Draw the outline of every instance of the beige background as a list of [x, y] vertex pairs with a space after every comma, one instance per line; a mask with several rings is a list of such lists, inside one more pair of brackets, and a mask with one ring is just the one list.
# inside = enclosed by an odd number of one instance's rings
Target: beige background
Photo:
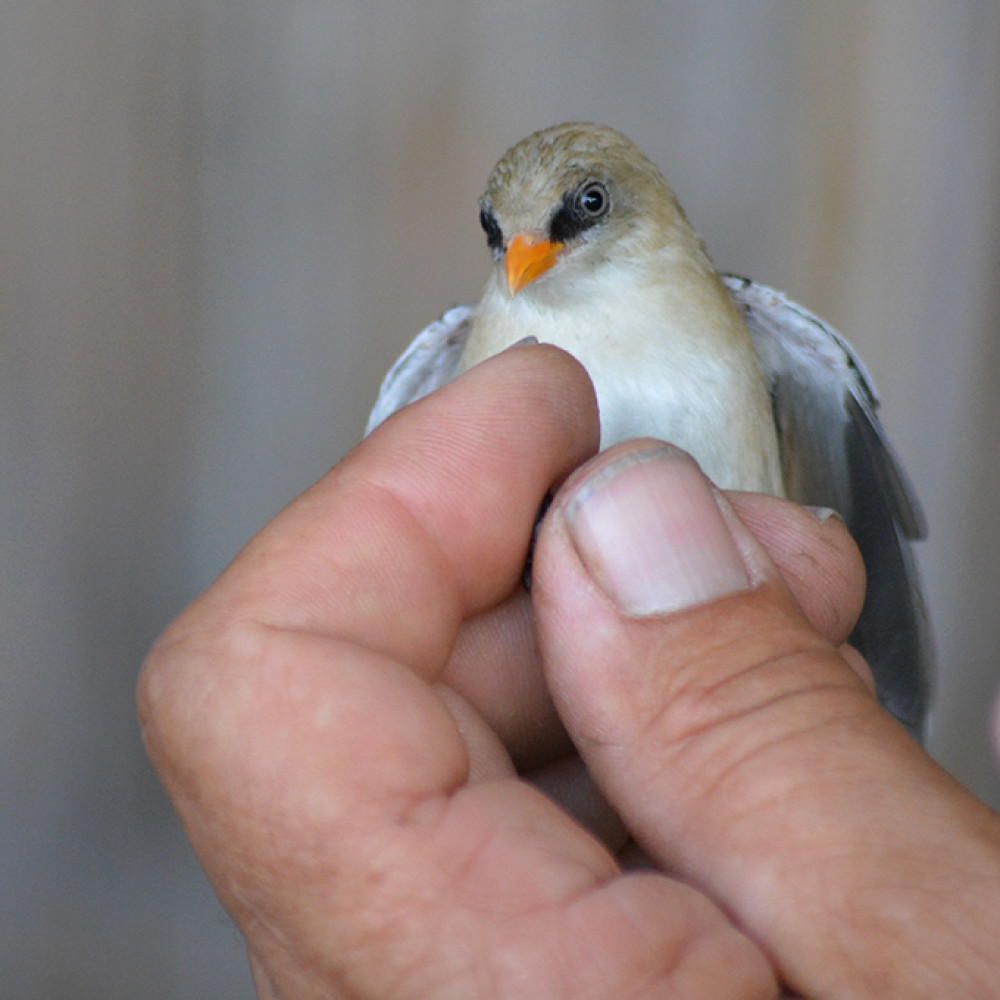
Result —
[[273, 512], [332, 464], [357, 438], [383, 371], [412, 335], [450, 303], [477, 296], [488, 265], [474, 202], [494, 160], [527, 131], [568, 118], [597, 119], [621, 128], [663, 166], [720, 265], [781, 287], [835, 323], [859, 347], [883, 393], [885, 420], [926, 504], [933, 535], [920, 554], [940, 645], [941, 670], [933, 749], [951, 770], [996, 805], [1000, 792], [987, 741], [988, 708], [998, 683], [998, 498], [1000, 191], [1000, 4], [939, 0], [719, 2], [383, 0], [78, 0], [74, 4], [9, 0], [0, 13], [0, 995], [14, 997], [249, 997], [239, 941], [210, 895], [142, 756], [131, 708], [135, 671], [152, 638]]

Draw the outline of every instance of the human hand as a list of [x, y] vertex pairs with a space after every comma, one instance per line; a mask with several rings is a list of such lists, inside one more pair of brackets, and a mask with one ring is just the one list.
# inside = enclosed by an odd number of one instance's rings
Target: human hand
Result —
[[[738, 494], [718, 501], [690, 459], [652, 442], [629, 443], [596, 457], [597, 421], [590, 381], [571, 358], [549, 347], [505, 351], [389, 421], [271, 523], [160, 639], [143, 669], [139, 699], [146, 743], [210, 879], [245, 936], [261, 997], [773, 997], [781, 983], [805, 996], [987, 996], [999, 978], [994, 943], [1000, 896], [998, 819], [946, 777], [874, 702], [857, 654], [841, 648], [860, 606], [863, 570], [843, 526], [773, 498]], [[539, 502], [569, 474], [539, 532], [530, 599], [518, 583]], [[623, 874], [615, 859], [632, 834], [659, 870]]]

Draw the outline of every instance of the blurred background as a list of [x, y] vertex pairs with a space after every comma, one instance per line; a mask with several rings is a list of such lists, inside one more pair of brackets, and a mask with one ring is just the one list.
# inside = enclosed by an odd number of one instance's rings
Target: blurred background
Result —
[[495, 159], [526, 132], [566, 119], [599, 120], [625, 131], [664, 169], [719, 265], [780, 287], [832, 322], [856, 344], [882, 390], [884, 420], [924, 500], [933, 534], [919, 552], [941, 653], [932, 749], [948, 769], [997, 807], [1000, 791], [988, 741], [988, 711], [1000, 678], [999, 524], [991, 509], [1000, 491], [1000, 338], [1000, 4], [984, 2], [774, 0], [736, 4], [714, 0], [511, 0], [285, 0], [77, 0], [73, 4], [8, 0], [0, 15], [0, 995], [14, 998], [235, 998], [253, 995], [239, 939], [211, 894], [143, 755], [132, 708], [135, 673], [153, 638], [270, 516], [335, 462], [358, 438], [383, 373], [411, 337], [450, 304], [477, 297], [489, 266], [475, 201]]

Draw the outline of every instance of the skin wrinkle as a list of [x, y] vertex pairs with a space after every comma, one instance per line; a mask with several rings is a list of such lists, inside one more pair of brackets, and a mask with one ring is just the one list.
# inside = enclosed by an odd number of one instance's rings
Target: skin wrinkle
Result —
[[[226, 627], [230, 637], [238, 637], [240, 626], [257, 625], [285, 632], [325, 637], [368, 646], [375, 651], [419, 666], [428, 660], [442, 660], [461, 615], [456, 611], [450, 616], [455, 624], [428, 631], [425, 617], [415, 621], [410, 641], [382, 648], [377, 645], [383, 631], [369, 627], [382, 613], [386, 597], [406, 593], [404, 582], [415, 570], [423, 586], [432, 585], [441, 592], [435, 606], [439, 615], [455, 607], [459, 590], [452, 564], [444, 556], [438, 544], [397, 495], [373, 485], [369, 498], [359, 497], [360, 505], [380, 511], [379, 530], [367, 532], [362, 547], [352, 543], [345, 559], [342, 546], [336, 554], [316, 545], [309, 550], [309, 560], [316, 560], [316, 566], [295, 574], [296, 587], [289, 588], [283, 554], [271, 555], [264, 539], [240, 556], [225, 573], [223, 579], [236, 585], [228, 603], [241, 599], [247, 577], [261, 578], [255, 567], [263, 554], [274, 564], [267, 576], [275, 579], [274, 586], [255, 587], [250, 609]], [[378, 538], [388, 543], [399, 532], [406, 532], [420, 550], [420, 558], [401, 563], [398, 553], [386, 574], [358, 578], [357, 565]], [[353, 631], [339, 611], [330, 626], [328, 610], [346, 603], [354, 613]], [[433, 640], [422, 650], [415, 644], [420, 637]]]
[[[847, 842], [827, 836], [824, 841], [821, 831], [816, 831], [827, 847], [819, 854], [808, 846], [799, 854], [800, 864], [794, 865], [795, 852], [782, 854], [780, 877], [785, 883], [809, 885], [809, 892], [798, 894], [800, 902], [796, 914], [808, 927], [811, 916], [801, 910], [801, 904], [808, 900], [822, 901], [824, 911], [857, 914], [856, 922], [840, 926], [845, 942], [841, 961], [833, 964], [831, 968], [853, 969], [852, 975], [858, 974], [850, 941], [858, 926], [867, 926], [870, 939], [874, 935], [890, 946], [905, 938], [905, 921], [898, 920], [888, 928], [882, 915], [887, 899], [892, 900], [893, 880], [886, 880], [886, 874], [894, 871], [900, 857], [909, 858], [910, 875], [901, 874], [897, 880], [900, 900], [909, 900], [908, 911], [916, 916], [925, 907], [913, 897], [914, 890], [929, 873], [940, 869], [939, 858], [932, 854], [914, 864], [908, 845], [899, 842], [891, 849], [875, 832], [867, 842], [857, 837]], [[872, 809], [863, 801], [864, 786], [855, 784], [855, 794], [841, 808], [836, 801], [829, 803], [823, 814], [840, 828], [845, 817], [855, 810], [877, 815], [880, 807], [876, 800]], [[832, 774], [825, 773], [818, 777], [824, 785], [842, 789], [846, 786]], [[941, 900], [954, 908], [954, 889], [950, 878]], [[852, 769], [865, 767], [860, 759], [849, 755], [843, 764]], [[797, 799], [796, 791], [785, 789], [781, 801]], [[878, 799], [886, 791], [877, 785], [869, 793]], [[816, 914], [817, 924], [828, 922], [828, 912]], [[807, 801], [811, 790], [803, 778], [802, 793]], [[929, 995], [938, 996], [967, 995], [940, 991]], [[837, 843], [850, 845], [849, 850], [836, 851]], [[825, 871], [829, 872], [829, 880], [817, 879]], [[812, 827], [804, 827], [799, 831], [806, 835]], [[908, 962], [910, 955], [900, 955], [901, 961]], [[875, 895], [865, 896], [869, 886]], [[938, 913], [936, 906], [924, 912]], [[843, 876], [855, 872], [853, 879]]]
[[468, 748], [469, 756], [469, 770], [466, 783], [473, 784], [488, 780], [513, 776], [516, 772], [510, 753], [502, 740], [486, 718], [472, 702], [447, 684], [436, 683], [434, 689], [451, 715], [458, 731]]
[[[732, 688], [738, 692], [756, 688], [766, 690], [775, 685], [762, 678], [791, 663], [800, 674], [803, 657], [817, 656], [825, 659], [832, 651], [804, 643], [734, 674], [724, 677], [717, 683], [694, 693], [676, 695], [663, 706], [662, 717], [647, 728], [656, 733], [656, 743], [661, 753], [661, 771], [672, 774], [672, 784], [686, 774], [696, 776], [683, 784], [695, 791], [698, 798], [705, 800], [726, 794], [721, 791], [733, 778], [781, 745], [809, 736], [815, 730], [817, 719], [809, 706], [822, 705], [824, 709], [823, 725], [838, 727], [853, 719], [865, 719], [871, 706], [869, 695], [841, 681], [815, 681], [804, 675], [797, 686], [761, 700], [755, 695], [750, 698], [740, 694], [724, 700], [739, 707], [719, 711], [720, 693]], [[686, 724], [666, 740], [663, 735], [679, 728], [662, 719], [686, 714], [702, 718], [694, 725]], [[746, 733], [770, 733], [773, 728], [766, 720], [776, 714], [781, 720], [780, 732], [764, 741], [747, 739]], [[843, 702], [843, 694], [856, 695], [849, 700], [853, 707], [830, 713], [829, 706]], [[713, 758], [727, 759], [734, 745], [741, 746], [741, 754], [725, 762], [721, 770]], [[712, 752], [706, 757], [705, 735], [712, 736]], [[795, 703], [808, 710], [800, 713], [788, 710]], [[730, 735], [735, 728], [741, 735], [738, 741]], [[696, 706], [696, 711], [688, 713], [685, 703]], [[708, 714], [698, 706], [708, 706]]]
[[[475, 852], [463, 852], [460, 867], [452, 869], [452, 884], [458, 888], [466, 884], [475, 884], [475, 879], [469, 875], [478, 866], [494, 867], [493, 860], [487, 855], [495, 849], [496, 832], [491, 828], [481, 831], [482, 835]], [[459, 896], [464, 896], [465, 902], [461, 908], [466, 911], [471, 903], [472, 912], [496, 913], [492, 894], [484, 895], [480, 892], [473, 898], [460, 891]], [[526, 907], [522, 904], [511, 911], [506, 919], [521, 918], [527, 916], [553, 913], [552, 903], [543, 900], [535, 905]], [[558, 905], [570, 904], [576, 894], [585, 895], [590, 891], [592, 873], [589, 866], [584, 869], [586, 879], [576, 893], [561, 894]], [[395, 924], [412, 927], [414, 923], [408, 911], [401, 913], [390, 904]], [[416, 924], [426, 931], [428, 913], [420, 907]], [[489, 970], [490, 963], [476, 963], [473, 967], [478, 970], [476, 980], [481, 985], [481, 975]], [[451, 865], [452, 855], [435, 853], [435, 857], [448, 863], [442, 872], [446, 872]], [[445, 898], [447, 894], [435, 889], [434, 898]], [[448, 811], [453, 811], [458, 803], [454, 801], [447, 806]], [[503, 856], [508, 852], [506, 848], [501, 842], [499, 850]], [[427, 866], [416, 866], [426, 872]], [[488, 904], [484, 909], [481, 905], [484, 901]], [[422, 995], [410, 992], [406, 995]]]
[[[733, 727], [745, 727], [748, 721], [774, 711], [784, 714], [783, 707], [791, 702], [803, 700], [811, 701], [826, 690], [842, 690], [842, 686], [830, 684], [785, 693], [755, 704], [750, 709], [717, 715], [665, 742], [659, 730], [655, 738], [658, 765], [655, 771], [642, 771], [642, 783], [654, 787], [673, 787], [675, 794], [687, 800], [707, 803], [724, 800], [735, 809], [735, 802], [728, 788], [740, 789], [745, 783], [740, 776], [785, 744], [793, 743], [810, 734], [815, 726], [807, 719], [790, 729], [785, 723], [781, 734], [749, 745], [744, 736], [740, 755], [733, 757], [730, 751], [735, 741], [728, 735]], [[763, 803], [756, 794], [751, 802], [737, 810], [744, 814], [748, 808], [759, 809]], [[680, 859], [671, 852], [664, 860], [671, 865]], [[649, 837], [638, 831], [639, 840], [649, 848]], [[674, 841], [686, 840], [683, 831], [675, 831]], [[665, 717], [677, 707], [666, 705], [661, 715]], [[838, 724], [841, 718], [831, 717], [830, 724]], [[762, 719], [760, 727], [751, 727], [755, 732], [767, 724]], [[712, 737], [710, 746], [705, 745], [706, 736]], [[654, 853], [659, 857], [663, 848], [657, 848]], [[644, 736], [638, 742], [651, 739]]]
[[[748, 628], [734, 628], [724, 634], [713, 633], [711, 644], [706, 645], [697, 661], [678, 664], [669, 653], [675, 637], [667, 633], [659, 640], [664, 649], [664, 659], [671, 664], [671, 689], [662, 706], [664, 711], [676, 711], [679, 717], [685, 713], [698, 717], [707, 717], [706, 726], [719, 717], [720, 694], [730, 689], [745, 690], [747, 679], [770, 671], [787, 657], [768, 657], [760, 664], [733, 674], [728, 672], [707, 685], [704, 679], [712, 674], [705, 665], [731, 661], [734, 648], [743, 648], [755, 630], [751, 621]], [[796, 623], [790, 621], [785, 627], [795, 655], [829, 652], [829, 645], [817, 637], [804, 634]], [[741, 593], [724, 599], [731, 608], [730, 617], [741, 616], [746, 604]], [[690, 726], [666, 727], [660, 725], [660, 736], [677, 727], [685, 734], [690, 731]], [[698, 630], [697, 619], [692, 619], [685, 627], [678, 639], [689, 629]], [[767, 646], [769, 633], [761, 634], [761, 643]], [[648, 727], [644, 720], [643, 729]]]
[[[705, 760], [704, 748], [699, 748], [700, 766], [698, 781], [689, 786], [698, 789], [698, 796], [703, 799], [724, 796], [726, 786], [742, 786], [741, 773], [756, 766], [757, 761], [772, 755], [784, 745], [794, 744], [815, 731], [813, 720], [806, 719], [794, 728], [786, 727], [783, 732], [751, 747], [746, 747], [740, 755], [732, 759], [720, 769], [716, 766], [706, 778], [709, 769]], [[742, 712], [734, 712], [719, 718], [698, 731], [691, 731], [682, 743], [677, 745], [673, 761], [683, 763], [686, 746], [694, 745], [704, 733], [711, 731], [723, 741], [726, 728], [735, 725], [743, 726], [747, 721], [776, 710], [782, 712], [789, 704], [820, 696], [827, 692], [839, 692], [843, 690], [842, 685], [826, 684], [783, 693]], [[857, 717], [859, 713], [830, 716], [829, 725], [839, 725]], [[714, 756], [724, 756], [729, 747], [728, 742], [721, 753]]]
[[[445, 926], [440, 917], [438, 904], [444, 897], [439, 886], [426, 884], [426, 877], [421, 878], [422, 887], [410, 880], [388, 877], [391, 872], [423, 870], [425, 876], [430, 869], [419, 865], [409, 866], [401, 860], [379, 863], [377, 878], [369, 866], [352, 866], [351, 871], [357, 875], [364, 870], [365, 887], [359, 896], [368, 902], [360, 911], [353, 908], [336, 924], [353, 930], [341, 941], [342, 953], [351, 960], [334, 965], [321, 959], [328, 942], [323, 934], [316, 940], [314, 949], [319, 957], [313, 961], [309, 953], [302, 958], [336, 975], [340, 984], [353, 996], [369, 997], [375, 980], [388, 990], [385, 996], [420, 996], [419, 988], [414, 993], [414, 984], [427, 979], [426, 969], [434, 980], [445, 974], [440, 968], [441, 953], [436, 954], [433, 961], [427, 961], [434, 941], [449, 940], [449, 934], [434, 934], [432, 926]], [[403, 854], [414, 850], [413, 837], [403, 836]], [[391, 853], [398, 853], [399, 834], [391, 838], [398, 843]], [[393, 962], [386, 961], [388, 948], [392, 952]]]
[[[414, 498], [408, 496], [397, 487], [381, 483], [370, 483], [369, 488], [379, 489], [392, 498], [419, 534], [427, 540], [426, 552], [432, 552], [448, 569], [451, 585], [451, 603], [447, 606], [456, 608], [459, 620], [463, 620], [470, 615], [483, 610], [492, 605], [492, 595], [473, 604], [469, 604], [467, 588], [463, 584], [463, 574], [454, 562], [455, 556], [453, 546], [446, 544], [447, 540], [433, 533], [427, 526], [425, 517], [418, 516], [413, 510]], [[465, 526], [467, 531], [473, 529], [473, 523], [470, 519]], [[514, 558], [510, 560], [512, 567], [518, 566], [518, 560]], [[359, 499], [359, 504], [364, 504], [363, 495]], [[530, 535], [526, 533], [525, 552], [527, 547], [527, 539]], [[512, 585], [516, 578], [512, 573]]]
[[[801, 671], [807, 658], [826, 659], [833, 651], [805, 641], [796, 647], [791, 646], [780, 654], [750, 665], [737, 673], [728, 675], [696, 692], [687, 692], [676, 695], [666, 707], [675, 709], [683, 715], [683, 707], [677, 703], [686, 697], [689, 704], [710, 709], [708, 713], [699, 711], [691, 714], [708, 715], [696, 727], [685, 726], [681, 739], [687, 742], [695, 740], [704, 732], [764, 713], [777, 702], [800, 701], [807, 703], [818, 695], [857, 689], [840, 680], [818, 682]], [[775, 686], [763, 677], [781, 671], [786, 664], [795, 665], [797, 674], [803, 674], [796, 688], [784, 688], [779, 694], [761, 700], [755, 696], [752, 701], [739, 693], [733, 698], [722, 697], [735, 688], [738, 692], [759, 688], [766, 690]], [[721, 709], [725, 703], [734, 703], [741, 706], [738, 710]], [[830, 704], [828, 697], [823, 703]]]
[[[411, 666], [421, 676], [427, 678], [435, 676], [444, 670], [447, 660], [447, 653], [466, 613], [463, 603], [464, 593], [460, 583], [460, 574], [448, 552], [439, 539], [428, 530], [424, 522], [413, 513], [406, 501], [398, 492], [382, 484], [368, 483], [368, 490], [389, 501], [393, 507], [393, 511], [408, 528], [403, 530], [396, 524], [392, 533], [407, 529], [420, 553], [422, 574], [437, 582], [442, 592], [435, 602], [439, 614], [445, 609], [453, 609], [448, 625], [437, 630], [434, 645], [438, 647], [433, 653], [426, 651], [419, 655], [411, 646], [408, 656], [392, 646], [383, 649], [372, 645], [373, 637], [370, 631], [363, 636], [339, 634], [339, 638], [356, 643], [366, 642], [369, 649], [392, 656]], [[357, 595], [343, 595], [343, 584], [350, 584], [351, 575], [348, 570], [336, 567], [333, 577], [337, 582], [335, 586], [331, 583], [330, 590], [356, 607]], [[398, 553], [391, 563], [393, 576], [398, 579], [401, 569]], [[361, 506], [370, 507], [371, 499], [366, 499], [360, 487], [358, 501]], [[427, 672], [428, 661], [436, 663], [437, 667], [433, 675]], [[418, 630], [422, 636], [427, 634], [426, 628]], [[447, 572], [442, 574], [441, 567], [447, 567]], [[398, 581], [393, 591], [400, 589]]]

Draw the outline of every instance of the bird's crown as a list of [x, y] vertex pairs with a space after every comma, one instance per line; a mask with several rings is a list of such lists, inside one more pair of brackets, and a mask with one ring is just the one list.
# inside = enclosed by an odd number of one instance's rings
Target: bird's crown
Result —
[[633, 236], [652, 243], [661, 242], [686, 222], [670, 187], [654, 163], [628, 138], [610, 127], [576, 122], [554, 126], [531, 134], [507, 150], [493, 169], [481, 201], [483, 225], [494, 251], [499, 253], [501, 240], [517, 233], [536, 233], [565, 242], [596, 237], [602, 227], [621, 236], [626, 228], [633, 230]]

